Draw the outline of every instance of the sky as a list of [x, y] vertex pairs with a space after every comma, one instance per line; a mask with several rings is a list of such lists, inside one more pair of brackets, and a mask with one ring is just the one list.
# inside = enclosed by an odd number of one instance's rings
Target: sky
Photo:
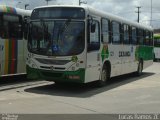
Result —
[[[84, 0], [80, 0], [87, 2], [87, 5], [93, 6], [93, 7], [98, 9], [104, 11], [117, 15], [123, 17], [132, 21], [137, 21], [138, 15], [136, 12], [138, 11], [137, 7], [141, 6], [140, 11], [140, 23], [147, 25], [151, 25], [152, 27], [156, 29], [160, 28], [160, 0]], [[44, 0], [0, 0], [0, 4], [5, 5], [13, 6], [16, 7], [25, 9], [24, 8], [25, 4], [29, 4], [30, 5], [26, 8], [28, 9], [32, 9], [35, 7], [40, 6], [47, 5], [47, 2]], [[64, 5], [62, 4], [73, 5], [77, 5], [79, 4], [79, 0], [51, 0], [53, 1], [49, 1], [49, 5], [55, 5], [59, 4]], [[152, 16], [151, 13], [151, 1], [152, 1]], [[151, 23], [151, 19], [152, 17], [152, 21]]]

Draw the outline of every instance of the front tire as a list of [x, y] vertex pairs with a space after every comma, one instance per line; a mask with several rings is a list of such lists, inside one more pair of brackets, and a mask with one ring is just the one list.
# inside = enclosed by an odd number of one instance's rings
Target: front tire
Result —
[[103, 66], [101, 74], [101, 77], [99, 81], [98, 82], [98, 87], [102, 87], [106, 85], [106, 84], [109, 80], [110, 78], [110, 74], [109, 70], [106, 65], [104, 66]]

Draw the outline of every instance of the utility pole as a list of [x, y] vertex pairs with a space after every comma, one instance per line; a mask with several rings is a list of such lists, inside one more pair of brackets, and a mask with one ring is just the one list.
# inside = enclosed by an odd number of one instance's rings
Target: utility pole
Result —
[[44, 0], [47, 2], [47, 6], [48, 6], [48, 2], [53, 0]]
[[26, 9], [29, 5], [30, 4], [25, 4], [25, 11]]
[[86, 3], [88, 2], [79, 0], [79, 6], [83, 3], [84, 4], [88, 4]]
[[152, 26], [152, 0], [151, 1], [151, 15], [150, 22], [150, 26]]
[[139, 24], [140, 16], [140, 12], [141, 14], [140, 9], [142, 7], [138, 6], [139, 7], [135, 7], [139, 10], [135, 12], [138, 13], [138, 17], [137, 21]]

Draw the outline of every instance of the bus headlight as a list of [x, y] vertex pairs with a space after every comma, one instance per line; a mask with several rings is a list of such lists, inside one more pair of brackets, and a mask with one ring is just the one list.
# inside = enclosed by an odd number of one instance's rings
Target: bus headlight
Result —
[[28, 65], [33, 68], [37, 68], [37, 65], [30, 59], [28, 59], [27, 62]]
[[76, 63], [76, 67], [79, 67], [79, 63]]
[[31, 53], [28, 53], [28, 58], [31, 58]]
[[30, 53], [28, 53], [28, 58], [33, 58], [34, 56], [34, 54]]
[[68, 71], [75, 71], [79, 69], [80, 67], [80, 63], [78, 62], [73, 64], [68, 68]]
[[36, 68], [36, 65], [34, 64], [32, 64], [32, 68]]

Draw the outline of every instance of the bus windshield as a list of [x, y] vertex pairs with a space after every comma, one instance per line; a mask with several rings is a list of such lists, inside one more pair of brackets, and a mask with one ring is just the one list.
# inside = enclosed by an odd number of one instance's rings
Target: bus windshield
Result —
[[85, 41], [84, 22], [79, 21], [63, 20], [41, 20], [37, 21], [32, 21], [30, 24], [30, 28], [28, 46], [29, 51], [33, 53], [41, 55], [56, 56], [68, 56], [80, 54], [84, 49], [85, 43], [84, 45]]

